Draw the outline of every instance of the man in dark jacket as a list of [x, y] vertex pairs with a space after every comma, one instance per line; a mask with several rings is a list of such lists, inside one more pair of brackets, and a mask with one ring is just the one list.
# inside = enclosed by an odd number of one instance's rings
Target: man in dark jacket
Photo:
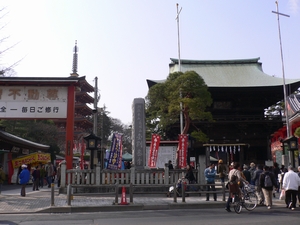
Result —
[[259, 204], [263, 204], [264, 199], [261, 187], [259, 183], [259, 179], [260, 175], [263, 171], [263, 166], [259, 164], [254, 172], [252, 182], [254, 183], [256, 191], [256, 196], [257, 194]]
[[30, 173], [27, 168], [27, 165], [24, 164], [21, 166], [22, 170], [19, 176], [20, 182], [21, 186], [22, 184], [21, 191], [21, 196], [24, 197], [26, 196], [26, 192], [25, 191], [26, 185], [29, 181], [30, 177]]
[[[274, 174], [270, 171], [268, 166], [264, 166], [264, 171], [260, 174], [259, 183], [259, 184], [262, 189], [262, 190], [267, 208], [270, 209], [271, 209], [272, 203], [272, 199], [273, 187], [278, 188], [278, 187]], [[266, 176], [269, 176], [271, 181], [270, 185], [266, 184], [268, 183], [266, 180]], [[269, 186], [266, 186], [267, 185]]]

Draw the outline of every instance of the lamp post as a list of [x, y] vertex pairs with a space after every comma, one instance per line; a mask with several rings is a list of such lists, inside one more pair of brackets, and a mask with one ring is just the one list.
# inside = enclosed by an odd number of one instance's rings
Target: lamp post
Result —
[[90, 159], [90, 168], [93, 169], [94, 169], [94, 151], [96, 151], [101, 148], [101, 138], [96, 136], [95, 134], [91, 133], [91, 134], [83, 138], [87, 141], [87, 150], [88, 148], [91, 152]]

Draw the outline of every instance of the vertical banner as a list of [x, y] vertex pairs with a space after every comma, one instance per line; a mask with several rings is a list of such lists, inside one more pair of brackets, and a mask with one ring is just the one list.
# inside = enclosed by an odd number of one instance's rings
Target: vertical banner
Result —
[[107, 169], [116, 170], [121, 169], [122, 163], [122, 135], [120, 134], [114, 133], [112, 138], [112, 142], [109, 155]]
[[157, 159], [159, 146], [160, 144], [160, 136], [155, 134], [152, 134], [152, 137], [151, 142], [149, 155], [148, 162], [148, 167], [152, 168], [156, 168]]
[[81, 155], [80, 168], [83, 169], [84, 169], [84, 156], [85, 146], [85, 142], [83, 138], [82, 139], [82, 143], [80, 144], [79, 142], [79, 146], [81, 151], [80, 157]]
[[178, 152], [178, 168], [185, 168], [187, 165], [187, 155], [188, 139], [188, 135], [186, 134], [181, 134], [179, 135]]

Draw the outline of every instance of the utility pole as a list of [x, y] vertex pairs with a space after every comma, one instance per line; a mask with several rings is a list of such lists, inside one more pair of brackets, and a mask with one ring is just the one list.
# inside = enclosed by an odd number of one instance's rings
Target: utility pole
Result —
[[[97, 135], [97, 125], [98, 113], [98, 109], [97, 105], [100, 98], [100, 95], [98, 95], [98, 79], [99, 78], [95, 77], [94, 95], [94, 101], [93, 118], [93, 132], [96, 137]], [[90, 161], [90, 168], [93, 169], [94, 167], [94, 156], [95, 158], [94, 152], [97, 150], [91, 150]]]

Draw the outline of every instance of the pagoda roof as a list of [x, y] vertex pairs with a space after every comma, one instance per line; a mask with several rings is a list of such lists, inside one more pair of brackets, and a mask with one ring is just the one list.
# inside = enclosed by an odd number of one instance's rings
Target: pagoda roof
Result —
[[84, 116], [88, 115], [92, 115], [93, 113], [92, 109], [88, 106], [86, 104], [80, 103], [76, 103], [75, 106], [75, 112]]
[[79, 79], [79, 85], [82, 91], [89, 92], [94, 92], [94, 87], [87, 82], [85, 78], [85, 76], [77, 78]]
[[[209, 88], [218, 87], [240, 87], [271, 87], [280, 86], [282, 87], [283, 83], [283, 79], [277, 77], [271, 76], [263, 72], [262, 67], [262, 63], [257, 61], [261, 58], [254, 58], [250, 59], [221, 60], [185, 60], [187, 59], [180, 60], [181, 64], [181, 72], [194, 71], [200, 75], [204, 80], [206, 84]], [[171, 62], [169, 66], [170, 73], [179, 72], [178, 59], [171, 58]], [[300, 79], [285, 79], [286, 85], [293, 85], [292, 90], [300, 86]], [[148, 86], [150, 87], [157, 83], [162, 83], [166, 80], [147, 80]]]
[[81, 92], [76, 92], [75, 98], [76, 100], [76, 102], [88, 103], [92, 103], [94, 102], [94, 98], [91, 96], [86, 92], [80, 91]]

